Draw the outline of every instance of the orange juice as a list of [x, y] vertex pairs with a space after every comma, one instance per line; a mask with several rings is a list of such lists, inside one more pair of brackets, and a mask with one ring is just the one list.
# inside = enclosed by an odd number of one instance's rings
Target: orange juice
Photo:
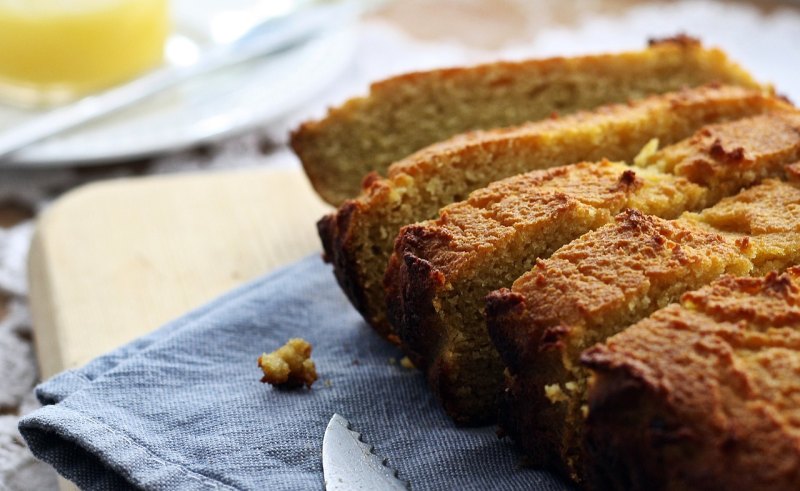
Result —
[[129, 79], [159, 64], [162, 60], [164, 43], [169, 29], [168, 0], [0, 0], [0, 100], [17, 105], [38, 106], [62, 103]]

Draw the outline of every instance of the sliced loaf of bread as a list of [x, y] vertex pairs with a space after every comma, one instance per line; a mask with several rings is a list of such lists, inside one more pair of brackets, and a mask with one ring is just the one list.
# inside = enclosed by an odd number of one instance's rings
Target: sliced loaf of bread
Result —
[[487, 297], [487, 322], [490, 335], [506, 367], [506, 386], [501, 405], [501, 425], [537, 464], [554, 469], [580, 482], [585, 475], [582, 446], [586, 415], [588, 370], [579, 363], [582, 351], [624, 330], [630, 325], [680, 298], [681, 294], [704, 286], [724, 274], [739, 276], [762, 274], [800, 263], [800, 188], [777, 180], [768, 180], [699, 213], [687, 213], [672, 222], [630, 210], [619, 215], [615, 222], [585, 235], [555, 252], [549, 259], [537, 261], [533, 269], [516, 280], [511, 288], [498, 290]]
[[666, 146], [688, 137], [705, 125], [744, 117], [786, 107], [786, 103], [764, 92], [728, 86], [708, 86], [648, 98], [628, 104], [613, 105], [561, 118], [551, 119], [507, 129], [477, 132], [459, 136], [425, 149], [391, 166], [387, 178], [374, 177], [365, 181], [364, 193], [356, 199], [346, 201], [337, 211], [323, 218], [318, 225], [327, 260], [333, 263], [335, 275], [350, 300], [366, 321], [386, 337], [392, 337], [391, 327], [386, 317], [383, 277], [399, 229], [404, 225], [436, 217], [443, 206], [465, 199], [471, 192], [497, 180], [525, 172], [587, 161], [611, 160], [632, 161], [646, 143], [656, 138]]
[[612, 221], [614, 216], [626, 207], [669, 220], [685, 211], [701, 209], [764, 178], [784, 176], [784, 165], [800, 159], [800, 112], [788, 106], [783, 110], [703, 127], [687, 139], [658, 151], [646, 150], [637, 160], [641, 167], [605, 162], [579, 164], [514, 176], [475, 191], [467, 200], [443, 208], [439, 218], [403, 227], [398, 237], [385, 277], [388, 315], [409, 356], [423, 370], [451, 416], [462, 423], [479, 423], [495, 418], [494, 397], [502, 377], [502, 366], [485, 330], [484, 298], [491, 290], [510, 286], [515, 279], [530, 269], [537, 259], [548, 257], [553, 251], [590, 230]]
[[581, 362], [591, 369], [593, 382], [589, 384], [587, 429], [582, 447], [586, 453], [588, 481], [593, 489], [617, 491], [718, 491], [736, 489], [778, 491], [800, 488], [800, 352], [800, 268], [791, 268], [785, 274], [770, 273], [766, 277], [750, 278], [726, 277], [705, 288], [683, 295], [679, 304], [673, 304], [583, 353]]

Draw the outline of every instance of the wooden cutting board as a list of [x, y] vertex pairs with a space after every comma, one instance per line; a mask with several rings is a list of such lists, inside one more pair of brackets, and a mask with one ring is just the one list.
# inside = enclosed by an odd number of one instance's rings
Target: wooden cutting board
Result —
[[42, 379], [65, 369], [73, 368], [150, 331], [225, 292], [275, 268], [321, 250], [314, 222], [330, 208], [317, 198], [300, 169], [225, 172], [118, 180], [89, 185], [75, 190], [55, 202], [39, 219], [29, 258], [30, 302]]

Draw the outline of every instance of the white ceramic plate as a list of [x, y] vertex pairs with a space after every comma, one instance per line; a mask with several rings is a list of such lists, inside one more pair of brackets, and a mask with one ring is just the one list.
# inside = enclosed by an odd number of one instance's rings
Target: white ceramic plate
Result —
[[[288, 51], [190, 81], [132, 107], [30, 147], [18, 153], [12, 162], [2, 164], [15, 167], [88, 165], [121, 161], [186, 148], [201, 142], [213, 141], [283, 117], [323, 90], [339, 75], [352, 59], [357, 38], [351, 29], [330, 32]], [[191, 50], [208, 43], [194, 20], [176, 18], [176, 31], [169, 46]], [[0, 106], [0, 131], [20, 121], [35, 116], [35, 112]]]

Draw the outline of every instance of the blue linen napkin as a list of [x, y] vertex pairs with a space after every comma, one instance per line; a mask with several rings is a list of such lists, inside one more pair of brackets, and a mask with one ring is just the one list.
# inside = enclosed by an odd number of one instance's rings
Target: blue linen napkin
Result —
[[[82, 367], [59, 374], [37, 388], [37, 395], [45, 406], [21, 420], [19, 428], [34, 454], [55, 467], [61, 474], [86, 489], [250, 489], [289, 490], [322, 488], [321, 447], [324, 430], [334, 411], [348, 418], [412, 485], [412, 489], [512, 489], [545, 490], [565, 489], [564, 483], [545, 472], [522, 468], [510, 444], [497, 438], [494, 427], [459, 429], [447, 418], [427, 388], [422, 375], [395, 362], [403, 355], [366, 326], [337, 287], [329, 267], [313, 256], [223, 296], [212, 303]], [[260, 383], [256, 360], [262, 351], [272, 351], [291, 337], [300, 336], [311, 342], [320, 379], [311, 390], [278, 390]]]

